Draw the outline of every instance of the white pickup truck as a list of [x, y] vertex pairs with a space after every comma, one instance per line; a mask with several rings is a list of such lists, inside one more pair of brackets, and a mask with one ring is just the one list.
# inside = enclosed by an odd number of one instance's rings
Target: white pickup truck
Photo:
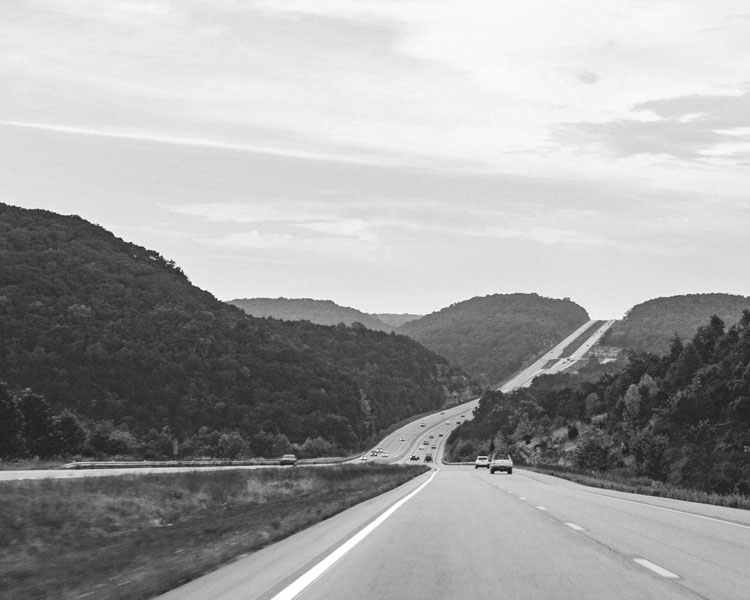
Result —
[[509, 454], [504, 457], [497, 455], [493, 455], [489, 466], [490, 474], [494, 474], [496, 470], [497, 471], [504, 471], [508, 473], [508, 474], [512, 474], [513, 468], [513, 462]]

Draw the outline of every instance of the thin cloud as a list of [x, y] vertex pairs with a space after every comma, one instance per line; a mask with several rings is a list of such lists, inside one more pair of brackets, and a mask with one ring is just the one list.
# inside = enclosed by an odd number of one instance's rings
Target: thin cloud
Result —
[[600, 79], [599, 75], [595, 73], [590, 71], [585, 70], [577, 73], [575, 77], [576, 83], [583, 85], [590, 85], [598, 83]]
[[747, 145], [750, 140], [750, 91], [737, 95], [690, 95], [642, 102], [631, 106], [631, 113], [649, 113], [652, 118], [646, 119], [633, 118], [599, 122], [582, 122], [561, 124], [555, 130], [554, 139], [565, 146], [604, 152], [616, 157], [626, 157], [640, 154], [663, 155], [689, 161], [701, 161], [706, 157], [734, 160], [739, 156], [744, 156]]

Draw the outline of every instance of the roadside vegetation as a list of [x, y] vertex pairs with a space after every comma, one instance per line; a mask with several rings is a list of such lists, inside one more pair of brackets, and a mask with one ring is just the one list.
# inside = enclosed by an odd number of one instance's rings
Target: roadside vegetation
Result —
[[720, 506], [750, 510], [750, 496], [737, 493], [725, 494], [719, 494], [677, 487], [645, 477], [631, 477], [594, 471], [584, 473], [563, 467], [552, 465], [535, 464], [522, 466], [527, 470], [562, 478], [584, 485], [597, 488], [644, 495], [667, 498]]
[[641, 352], [650, 352], [660, 354], [669, 352], [670, 341], [676, 335], [683, 339], [690, 339], [700, 327], [714, 314], [724, 321], [732, 321], [746, 309], [750, 309], [750, 297], [719, 293], [691, 294], [652, 299], [631, 308], [622, 320], [618, 321], [604, 335], [603, 342], [609, 345]]
[[[289, 452], [345, 456], [363, 448], [381, 430], [412, 415], [438, 409], [471, 393], [470, 381], [464, 373], [408, 337], [369, 329], [360, 324], [324, 326], [308, 322], [255, 318], [195, 287], [177, 265], [154, 251], [128, 242], [78, 217], [0, 204], [0, 378], [6, 382], [10, 402], [0, 394], [0, 458], [9, 459], [78, 454], [95, 457], [120, 456], [149, 459], [172, 458], [172, 440], [180, 442], [180, 457], [250, 458], [279, 456]], [[49, 422], [56, 418], [63, 426], [56, 431]]]
[[482, 396], [473, 420], [460, 425], [447, 440], [447, 459], [459, 462], [472, 459], [478, 454], [509, 453], [517, 464], [574, 471], [596, 480], [643, 488], [648, 493], [734, 506], [746, 506], [750, 497], [750, 311], [744, 310], [738, 323], [728, 328], [717, 315], [698, 329], [690, 342], [674, 337], [667, 354], [632, 353], [620, 370], [590, 379], [565, 374], [538, 377], [529, 388], [508, 393], [489, 391]]
[[0, 586], [4, 600], [70, 599], [105, 600], [133, 600], [153, 597], [199, 576], [243, 554], [247, 554], [327, 518], [351, 506], [385, 492], [428, 470], [425, 466], [365, 465], [202, 471], [169, 474], [16, 481], [0, 483]]

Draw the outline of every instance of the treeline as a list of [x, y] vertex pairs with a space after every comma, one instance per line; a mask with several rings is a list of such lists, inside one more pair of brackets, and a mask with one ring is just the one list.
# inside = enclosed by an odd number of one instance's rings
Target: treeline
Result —
[[14, 391], [30, 388], [45, 397], [55, 415], [66, 409], [91, 422], [111, 422], [117, 431], [127, 431], [138, 440], [166, 429], [182, 443], [202, 432], [238, 433], [256, 455], [271, 452], [270, 445], [253, 447], [253, 440], [284, 439], [300, 446], [319, 437], [341, 452], [359, 448], [379, 430], [412, 415], [434, 409], [470, 394], [466, 375], [407, 337], [373, 331], [363, 327], [329, 326], [253, 318], [192, 285], [179, 267], [154, 252], [124, 241], [78, 217], [66, 217], [45, 211], [31, 211], [0, 204], [0, 376]]
[[240, 308], [248, 314], [258, 317], [269, 317], [286, 320], [306, 320], [323, 325], [336, 325], [340, 323], [351, 325], [358, 322], [370, 329], [389, 332], [395, 329], [376, 317], [352, 308], [341, 306], [330, 300], [318, 300], [303, 298], [295, 298], [291, 299], [283, 298], [251, 298], [230, 300], [229, 303]]
[[726, 322], [733, 320], [746, 309], [750, 309], [750, 298], [737, 295], [714, 293], [712, 294], [691, 294], [653, 299], [635, 306], [604, 335], [603, 342], [612, 346], [643, 352], [662, 354], [669, 351], [670, 340], [677, 336], [683, 339], [690, 339], [700, 327], [714, 314]]
[[398, 331], [409, 336], [463, 368], [469, 373], [490, 385], [500, 382], [558, 342], [589, 319], [586, 310], [568, 299], [552, 299], [533, 294], [516, 293], [472, 298], [403, 325]]
[[44, 397], [28, 389], [12, 393], [5, 382], [0, 382], [0, 460], [39, 459], [102, 458], [123, 457], [148, 460], [162, 460], [174, 458], [216, 458], [223, 459], [268, 458], [291, 452], [302, 458], [313, 458], [343, 454], [346, 450], [321, 437], [309, 438], [302, 443], [293, 443], [283, 434], [257, 433], [247, 439], [236, 429], [219, 431], [204, 427], [178, 441], [167, 425], [160, 430], [151, 429], [140, 434], [133, 434], [125, 424], [116, 425], [111, 421], [95, 421], [81, 416], [66, 408], [55, 414]]
[[675, 336], [667, 354], [661, 356], [647, 353], [632, 354], [625, 369], [615, 374], [607, 374], [593, 381], [573, 384], [570, 375], [539, 377], [531, 387], [508, 394], [488, 392], [482, 398], [473, 420], [462, 425], [448, 439], [449, 452], [454, 459], [468, 459], [480, 452], [509, 452], [520, 462], [550, 464], [628, 476], [639, 476], [681, 487], [708, 492], [750, 494], [750, 311], [745, 310], [739, 323], [727, 329], [723, 321], [715, 316], [698, 329], [694, 337], [685, 344]]

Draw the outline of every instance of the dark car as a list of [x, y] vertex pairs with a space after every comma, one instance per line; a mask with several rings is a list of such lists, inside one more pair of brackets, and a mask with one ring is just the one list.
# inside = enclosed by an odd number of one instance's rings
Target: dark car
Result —
[[417, 461], [419, 460], [419, 456], [415, 454], [412, 454], [409, 460], [412, 461]]
[[297, 458], [294, 454], [286, 454], [281, 457], [281, 458], [279, 462], [280, 465], [289, 465], [293, 466], [296, 465], [298, 459]]
[[432, 454], [429, 453], [425, 455], [424, 462], [433, 462], [433, 459]]

